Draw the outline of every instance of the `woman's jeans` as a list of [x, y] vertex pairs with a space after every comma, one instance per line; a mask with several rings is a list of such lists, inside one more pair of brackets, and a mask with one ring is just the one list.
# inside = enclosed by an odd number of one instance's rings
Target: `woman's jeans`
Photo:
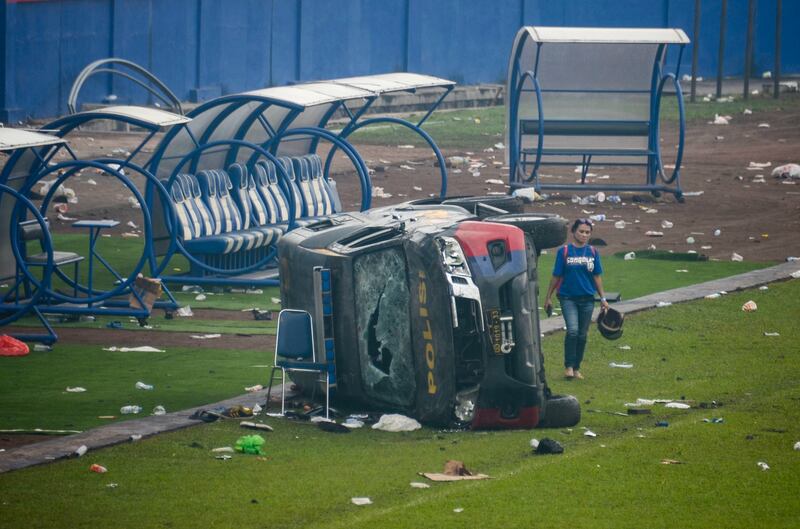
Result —
[[594, 305], [594, 296], [587, 296], [567, 297], [559, 296], [560, 303], [567, 330], [564, 345], [564, 366], [579, 370], [583, 358]]

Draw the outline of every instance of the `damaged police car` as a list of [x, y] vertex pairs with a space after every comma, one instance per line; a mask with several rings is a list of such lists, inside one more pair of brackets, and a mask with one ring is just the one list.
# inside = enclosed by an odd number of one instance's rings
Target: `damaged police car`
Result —
[[[519, 213], [523, 205], [513, 197], [470, 197], [416, 201], [361, 212], [336, 214], [290, 231], [279, 242], [282, 307], [307, 310], [319, 324], [321, 344], [333, 344], [327, 362], [334, 361], [334, 401], [406, 414], [430, 424], [484, 428], [532, 428], [538, 426], [562, 427], [578, 423], [581, 409], [574, 397], [552, 396], [546, 382], [539, 332], [537, 256], [542, 249], [560, 246], [566, 238], [566, 220], [556, 215]], [[330, 284], [324, 318], [318, 281], [312, 281], [312, 270], [329, 270]], [[306, 373], [294, 373], [293, 381], [307, 389], [317, 381]]]

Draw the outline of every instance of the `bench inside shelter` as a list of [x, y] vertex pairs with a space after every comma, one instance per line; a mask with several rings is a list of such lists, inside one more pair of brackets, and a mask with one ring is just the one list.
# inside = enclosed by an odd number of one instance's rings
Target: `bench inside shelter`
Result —
[[[512, 168], [510, 178], [512, 187], [533, 187], [538, 190], [553, 189], [670, 192], [681, 198], [679, 175], [684, 136], [683, 101], [677, 74], [683, 48], [689, 41], [683, 30], [656, 28], [602, 28], [524, 27], [517, 34], [510, 61], [507, 96], [509, 163]], [[659, 132], [659, 115], [665, 86], [674, 91], [678, 100], [679, 122], [679, 143], [675, 168], [671, 175], [665, 175], [661, 156]], [[592, 165], [613, 166], [639, 166], [644, 168], [645, 182], [635, 185], [618, 183], [586, 184], [587, 173]], [[540, 173], [543, 166], [580, 167], [580, 183], [543, 181]], [[679, 51], [674, 72], [666, 73], [667, 46], [678, 45]]]

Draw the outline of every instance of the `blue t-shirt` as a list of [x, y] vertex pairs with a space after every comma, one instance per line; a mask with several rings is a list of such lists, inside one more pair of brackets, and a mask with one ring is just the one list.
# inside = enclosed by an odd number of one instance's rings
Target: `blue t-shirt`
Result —
[[559, 295], [570, 297], [577, 296], [593, 296], [596, 292], [593, 275], [602, 275], [602, 267], [599, 254], [594, 248], [588, 245], [578, 248], [572, 244], [568, 244], [565, 259], [564, 247], [560, 247], [557, 253], [552, 276], [562, 277], [562, 281], [558, 290]]

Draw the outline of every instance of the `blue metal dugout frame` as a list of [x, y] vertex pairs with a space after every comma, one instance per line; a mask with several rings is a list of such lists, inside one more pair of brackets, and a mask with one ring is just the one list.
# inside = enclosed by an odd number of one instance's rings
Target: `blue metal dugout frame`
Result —
[[[657, 195], [663, 192], [671, 193], [682, 202], [680, 175], [685, 135], [685, 114], [683, 97], [678, 77], [683, 51], [689, 39], [681, 29], [523, 27], [516, 36], [509, 63], [507, 91], [507, 141], [511, 188], [532, 187], [536, 190], [645, 191]], [[581, 53], [588, 45], [601, 54], [612, 46], [647, 47], [642, 53], [651, 59], [648, 89], [627, 89], [623, 80], [616, 86], [591, 87], [593, 80], [581, 78]], [[649, 96], [648, 120], [632, 119], [559, 117], [558, 113], [567, 114], [563, 109], [550, 110], [547, 102], [565, 94], [605, 97], [612, 95], [622, 98], [645, 94]], [[671, 174], [665, 174], [659, 140], [659, 119], [664, 88], [669, 85], [674, 89], [677, 102], [679, 126], [675, 166]], [[646, 172], [644, 184], [588, 184], [586, 180], [591, 165], [628, 166], [645, 166]], [[580, 183], [572, 184], [542, 181], [540, 170], [545, 165], [578, 166], [582, 169]], [[560, 53], [555, 76], [560, 80], [554, 82], [542, 73], [542, 63], [547, 59], [552, 69], [555, 63], [546, 55], [548, 48], [557, 48]], [[677, 45], [679, 49], [674, 72], [664, 72], [668, 45]], [[621, 143], [636, 138], [646, 138], [646, 148], [612, 147], [608, 144], [616, 140]], [[527, 147], [523, 144], [526, 137], [535, 136], [535, 144]], [[597, 109], [586, 108], [586, 115], [597, 114]], [[558, 146], [547, 145], [559, 137]], [[574, 70], [575, 77], [562, 74]], [[571, 140], [566, 138], [574, 138], [574, 145], [565, 144]], [[598, 52], [591, 56], [597, 60]], [[528, 107], [521, 101], [526, 98]], [[567, 86], [558, 86], [559, 81]]]
[[[275, 87], [220, 97], [198, 107], [188, 114], [192, 121], [169, 131], [154, 153], [149, 166], [154, 174], [171, 186], [179, 172], [195, 173], [207, 169], [224, 169], [236, 162], [243, 163], [250, 171], [259, 159], [264, 158], [277, 162], [276, 156], [299, 156], [317, 152], [320, 140], [332, 144], [323, 169], [323, 177], [330, 182], [330, 166], [334, 153], [340, 150], [348, 157], [355, 170], [361, 191], [361, 210], [371, 207], [372, 192], [369, 171], [357, 150], [347, 141], [347, 137], [358, 128], [377, 123], [394, 123], [408, 128], [420, 135], [432, 149], [439, 162], [441, 178], [441, 195], [445, 196], [447, 175], [443, 156], [433, 140], [421, 127], [455, 85], [452, 81], [417, 74], [396, 73]], [[160, 264], [154, 268], [159, 275], [166, 269], [167, 263], [176, 251], [188, 258], [192, 265], [209, 275], [188, 274], [179, 276], [163, 276], [166, 281], [195, 284], [266, 285], [277, 284], [278, 278], [258, 277], [256, 264], [226, 269], [211, 266], [195, 258], [175, 238], [170, 226], [163, 226], [159, 235], [170, 236], [170, 244]], [[359, 121], [381, 94], [402, 91], [413, 93], [421, 88], [442, 89], [443, 93], [433, 103], [420, 121], [413, 123], [397, 118], [376, 118]], [[346, 122], [344, 128], [337, 133], [326, 128], [337, 113], [344, 115]], [[280, 165], [276, 163], [280, 179], [288, 197], [292, 197], [294, 189]], [[148, 194], [148, 205], [155, 210], [157, 206]], [[269, 258], [259, 261], [262, 267], [268, 264]]]
[[[15, 312], [21, 315], [33, 311], [47, 331], [45, 335], [31, 335], [24, 338], [52, 343], [58, 338], [42, 314], [132, 316], [142, 321], [150, 315], [141, 295], [133, 286], [137, 277], [152, 256], [152, 222], [145, 198], [128, 174], [138, 173], [162, 196], [167, 197], [166, 188], [145, 168], [132, 161], [150, 141], [157, 132], [175, 124], [188, 122], [188, 118], [160, 110], [139, 107], [117, 106], [95, 111], [79, 113], [56, 120], [44, 128], [53, 134], [48, 135], [8, 129], [11, 134], [25, 133], [52, 140], [31, 146], [23, 144], [11, 145], [11, 155], [0, 173], [0, 183], [10, 190], [6, 194], [14, 197], [14, 204], [3, 208], [3, 221], [9, 224], [8, 240], [0, 238], [0, 247], [10, 247], [15, 262], [3, 262], [2, 276], [8, 277], [13, 267], [15, 304], [20, 305], [20, 287], [26, 294], [33, 285], [38, 294], [33, 301], [26, 302], [34, 308], [18, 308]], [[71, 177], [85, 169], [97, 170], [119, 180], [139, 203], [141, 207], [144, 248], [141, 256], [130, 275], [123, 277], [90, 245], [90, 276], [85, 286], [77, 278], [71, 279], [54, 265], [53, 257], [55, 250], [44, 219], [58, 187]], [[96, 120], [118, 122], [143, 129], [146, 133], [140, 144], [125, 158], [101, 158], [93, 160], [79, 160], [64, 138], [83, 125]], [[30, 211], [43, 233], [40, 241], [43, 251], [48, 257], [39, 280], [21, 254], [19, 236], [15, 227], [23, 223]], [[92, 265], [94, 261], [103, 266], [118, 280], [111, 290], [101, 290], [93, 286]], [[52, 175], [56, 176], [38, 209], [31, 204], [29, 197], [33, 186]], [[53, 273], [74, 290], [73, 297], [53, 288]], [[159, 308], [174, 309], [178, 304], [165, 288], [169, 301], [156, 303]], [[95, 241], [102, 222], [90, 221], [91, 227], [90, 237]], [[63, 148], [70, 160], [56, 163], [52, 161]], [[130, 306], [130, 296], [138, 302], [138, 307]], [[6, 293], [4, 303], [10, 298]], [[174, 217], [174, 211], [167, 215]]]

